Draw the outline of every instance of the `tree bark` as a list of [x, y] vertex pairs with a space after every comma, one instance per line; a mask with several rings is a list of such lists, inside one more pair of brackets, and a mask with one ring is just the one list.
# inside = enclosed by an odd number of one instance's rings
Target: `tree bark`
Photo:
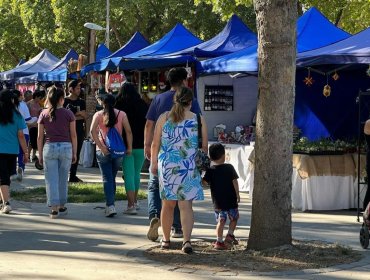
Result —
[[291, 199], [292, 177], [292, 142], [295, 78], [296, 36], [297, 2], [293, 0], [253, 0], [257, 18], [259, 70], [258, 79], [259, 86], [257, 111], [255, 157], [255, 185], [253, 193], [251, 228], [247, 248], [257, 250], [275, 247], [291, 243], [292, 236], [291, 229]]

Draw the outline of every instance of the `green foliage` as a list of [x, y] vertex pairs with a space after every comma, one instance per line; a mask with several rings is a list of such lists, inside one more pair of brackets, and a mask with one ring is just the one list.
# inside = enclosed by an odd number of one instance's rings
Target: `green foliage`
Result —
[[293, 144], [293, 151], [297, 153], [305, 153], [309, 154], [322, 153], [355, 153], [357, 150], [357, 145], [356, 141], [352, 141], [346, 142], [348, 141], [339, 140], [333, 141], [332, 139], [326, 138], [315, 141], [310, 141], [305, 137], [301, 138]]
[[328, 0], [324, 1], [318, 0], [300, 0], [299, 2], [302, 4], [303, 8], [317, 7], [326, 17], [338, 26], [350, 33], [354, 34], [363, 30], [370, 25], [370, 0], [358, 0], [354, 1], [342, 0]]
[[[105, 1], [77, 0], [0, 0], [0, 71], [14, 67], [21, 58], [28, 59], [46, 48], [56, 55], [61, 57], [72, 47], [79, 53], [87, 54], [87, 46], [88, 30], [82, 26], [87, 22], [93, 22], [102, 26], [106, 25], [105, 18], [106, 14]], [[123, 2], [119, 0], [110, 0], [110, 50], [116, 50], [125, 43], [136, 31], [140, 31], [151, 43], [160, 38], [172, 28], [178, 22], [182, 23], [197, 36], [205, 40], [209, 39], [219, 32], [233, 13], [237, 14], [252, 30], [256, 32], [256, 23], [252, 0], [232, 0], [226, 1], [216, 0], [127, 0]], [[333, 22], [339, 21], [339, 26], [349, 32], [355, 33], [369, 26], [370, 18], [370, 2], [366, 0], [350, 1], [346, 0], [300, 0], [299, 4], [303, 11], [315, 5]], [[98, 42], [103, 42], [105, 35], [104, 31], [97, 31]]]
[[31, 36], [23, 25], [22, 21], [19, 15], [13, 13], [12, 8], [9, 1], [4, 0], [0, 0], [0, 11], [1, 15], [0, 20], [0, 70], [6, 70], [13, 66], [17, 64], [21, 58], [29, 58], [33, 53], [32, 37]]

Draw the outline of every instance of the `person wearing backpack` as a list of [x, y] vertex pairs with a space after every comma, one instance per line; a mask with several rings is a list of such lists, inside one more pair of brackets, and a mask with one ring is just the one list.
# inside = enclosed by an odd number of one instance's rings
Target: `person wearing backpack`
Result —
[[[90, 130], [92, 138], [96, 144], [96, 157], [102, 176], [106, 200], [105, 217], [114, 217], [117, 213], [115, 208], [116, 176], [124, 155], [130, 155], [132, 152], [132, 131], [127, 117], [125, 112], [115, 109], [114, 110], [115, 98], [110, 94], [98, 94], [97, 99], [98, 103], [103, 106], [103, 109], [94, 114]], [[123, 128], [125, 132], [127, 147], [123, 144], [122, 133]]]

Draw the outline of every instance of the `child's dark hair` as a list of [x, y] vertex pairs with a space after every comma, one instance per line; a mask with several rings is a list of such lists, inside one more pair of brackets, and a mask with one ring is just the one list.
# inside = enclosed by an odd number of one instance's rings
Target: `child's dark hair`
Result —
[[210, 158], [212, 161], [219, 160], [224, 154], [225, 156], [225, 149], [223, 145], [219, 143], [213, 143], [209, 148], [209, 152]]

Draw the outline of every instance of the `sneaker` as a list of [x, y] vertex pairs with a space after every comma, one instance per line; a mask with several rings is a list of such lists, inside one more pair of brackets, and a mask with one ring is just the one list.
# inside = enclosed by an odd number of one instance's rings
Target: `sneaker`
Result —
[[68, 213], [67, 207], [63, 207], [59, 208], [59, 215], [67, 215]]
[[135, 215], [137, 214], [137, 210], [136, 210], [135, 206], [130, 206], [132, 207], [127, 207], [126, 211], [125, 209], [123, 213], [129, 215]]
[[227, 248], [227, 247], [224, 242], [216, 241], [213, 245], [214, 249], [219, 250], [226, 250]]
[[105, 211], [105, 216], [108, 217], [112, 217], [116, 215], [117, 213], [114, 205], [110, 205], [112, 206], [106, 206]]
[[55, 219], [58, 218], [59, 214], [58, 211], [52, 210], [49, 215], [51, 219]]
[[24, 172], [22, 168], [20, 167], [18, 167], [17, 172], [17, 179], [20, 183], [23, 179], [23, 176]]
[[10, 180], [12, 181], [16, 181], [18, 178], [18, 174], [14, 174], [10, 176]]
[[136, 210], [140, 210], [140, 207], [139, 202], [135, 202], [137, 203], [134, 203], [134, 207], [135, 205]]
[[171, 233], [171, 237], [174, 238], [181, 238], [183, 237], [183, 233], [182, 229], [180, 229], [172, 228]]
[[152, 241], [156, 241], [157, 240], [159, 235], [158, 234], [158, 229], [160, 225], [160, 219], [156, 217], [153, 217], [150, 222], [150, 226], [147, 234], [147, 238]]
[[76, 176], [72, 176], [74, 177], [70, 177], [69, 180], [70, 183], [81, 183], [84, 181], [82, 180]]
[[227, 234], [225, 240], [225, 242], [235, 245], [238, 245], [239, 243], [238, 241], [233, 234]]
[[7, 214], [8, 214], [12, 211], [12, 207], [11, 207], [9, 202], [6, 202], [6, 203], [2, 205], [2, 210], [1, 208], [2, 213]]

